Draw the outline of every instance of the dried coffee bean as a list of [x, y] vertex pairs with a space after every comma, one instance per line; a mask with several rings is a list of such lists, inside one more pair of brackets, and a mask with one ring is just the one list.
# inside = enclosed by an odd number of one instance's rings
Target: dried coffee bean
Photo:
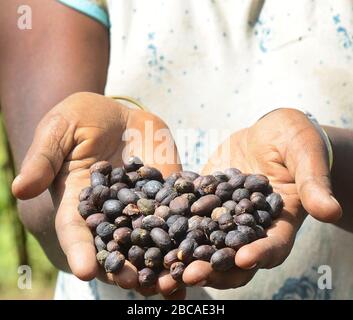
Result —
[[106, 247], [108, 252], [119, 251], [120, 247], [121, 248], [119, 244], [114, 240], [110, 240], [107, 244], [107, 246]]
[[215, 208], [212, 212], [211, 216], [212, 220], [217, 221], [218, 221], [218, 218], [223, 214], [227, 213], [231, 214], [231, 211], [225, 207], [219, 207]]
[[109, 190], [110, 192], [109, 199], [115, 199], [116, 201], [117, 197], [117, 191], [115, 191], [115, 190], [110, 188]]
[[191, 262], [193, 255], [194, 251], [198, 246], [197, 242], [194, 239], [190, 238], [185, 238], [179, 245], [177, 255], [178, 259], [183, 262], [187, 264]]
[[124, 208], [124, 204], [121, 201], [112, 199], [114, 200], [108, 200], [104, 202], [102, 209], [103, 212], [107, 217], [110, 221], [114, 221], [119, 215], [121, 215]]
[[256, 225], [256, 221], [253, 215], [252, 215], [248, 213], [242, 213], [244, 214], [236, 215], [234, 216], [234, 220], [237, 225], [245, 225], [250, 227], [254, 227]]
[[141, 166], [137, 171], [137, 172], [142, 179], [155, 180], [162, 182], [163, 182], [163, 177], [161, 173], [158, 169], [152, 167], [146, 166]]
[[148, 181], [142, 188], [142, 191], [146, 194], [148, 198], [152, 199], [155, 198], [156, 194], [163, 188], [163, 186], [161, 182], [156, 180], [150, 180], [152, 181]]
[[180, 174], [181, 177], [188, 180], [192, 182], [193, 181], [200, 176], [196, 173], [192, 171], [181, 171]]
[[163, 252], [167, 252], [171, 250], [173, 246], [173, 244], [170, 237], [166, 231], [160, 228], [155, 228], [151, 230], [150, 234], [152, 239], [156, 246], [162, 250]]
[[266, 203], [266, 198], [262, 193], [258, 192], [255, 192], [251, 194], [250, 199], [251, 201], [254, 205], [255, 209], [264, 210], [268, 209], [269, 206], [267, 202]]
[[193, 257], [197, 260], [201, 260], [209, 262], [211, 258], [211, 257], [215, 252], [216, 251], [212, 246], [208, 245], [201, 245], [195, 249], [193, 253]]
[[269, 205], [271, 209], [270, 212], [272, 218], [275, 219], [279, 216], [282, 211], [284, 205], [283, 200], [280, 194], [276, 193], [272, 193], [266, 197], [266, 201]]
[[176, 182], [177, 179], [181, 177], [181, 176], [180, 172], [175, 172], [177, 173], [174, 173], [167, 177], [165, 180], [164, 186], [167, 187], [173, 187], [175, 182]]
[[93, 172], [90, 177], [91, 182], [91, 186], [94, 187], [99, 185], [108, 186], [108, 180], [106, 176], [98, 172]]
[[150, 233], [148, 230], [141, 228], [137, 228], [133, 230], [131, 234], [131, 241], [132, 243], [141, 247], [146, 247], [150, 246], [152, 242], [151, 239]]
[[178, 248], [177, 248], [170, 251], [164, 256], [163, 265], [165, 269], [170, 269], [171, 265], [175, 262], [179, 261], [177, 254], [179, 250]]
[[175, 182], [174, 187], [177, 192], [181, 194], [186, 193], [190, 193], [194, 192], [194, 186], [193, 182], [184, 178], [180, 178]]
[[[128, 172], [135, 171], [139, 169], [139, 168], [143, 166], [143, 162], [142, 161], [139, 157], [135, 156], [131, 156], [133, 157], [130, 157], [124, 161], [123, 161], [123, 165], [127, 173]], [[126, 159], [122, 159], [124, 160]]]
[[266, 236], [266, 233], [263, 227], [259, 225], [256, 225], [254, 228], [254, 229], [256, 233], [256, 235], [258, 239], [263, 238], [267, 237]]
[[239, 174], [234, 176], [227, 182], [235, 189], [242, 188], [244, 187], [244, 183], [247, 176], [246, 174]]
[[211, 175], [205, 175], [207, 176], [203, 176], [200, 182], [199, 186], [197, 190], [200, 194], [201, 195], [214, 194], [219, 183], [215, 177]]
[[99, 209], [102, 208], [103, 205], [105, 201], [107, 201], [110, 197], [110, 190], [107, 186], [99, 185], [92, 189], [92, 192], [89, 200], [95, 207]]
[[219, 228], [223, 231], [227, 232], [235, 229], [236, 225], [234, 221], [233, 216], [229, 213], [223, 213], [218, 219]]
[[78, 210], [81, 216], [86, 219], [87, 218], [91, 215], [95, 213], [97, 213], [98, 210], [95, 207], [90, 201], [84, 200], [85, 201], [81, 201], [78, 206]]
[[189, 202], [187, 198], [182, 196], [178, 196], [170, 202], [169, 207], [173, 215], [188, 215], [190, 211], [190, 206]]
[[233, 215], [235, 214], [235, 208], [237, 204], [236, 202], [232, 200], [229, 200], [225, 202], [222, 204], [222, 208], [223, 207], [227, 208], [230, 212], [229, 213]]
[[130, 228], [126, 227], [120, 227], [122, 228], [118, 228], [114, 231], [113, 236], [114, 240], [121, 246], [126, 247], [130, 245], [131, 243], [131, 235], [132, 231]]
[[154, 215], [159, 217], [165, 220], [166, 221], [171, 215], [170, 208], [168, 206], [162, 205], [155, 209]]
[[164, 205], [169, 205], [171, 201], [177, 197], [178, 195], [178, 194], [172, 187], [168, 186], [164, 186], [163, 188], [159, 190], [155, 197], [155, 200], [161, 204]]
[[129, 184], [130, 180], [126, 173], [125, 169], [121, 167], [117, 167], [112, 170], [110, 177], [110, 184], [112, 185], [119, 182]]
[[137, 202], [137, 206], [140, 212], [145, 215], [153, 215], [157, 206], [157, 202], [155, 200], [149, 199], [139, 199]]
[[191, 217], [190, 217], [188, 221], [188, 232], [189, 232], [196, 229], [200, 229], [202, 227], [200, 226], [202, 219], [203, 221], [203, 217], [196, 215]]
[[139, 198], [134, 191], [130, 189], [125, 188], [120, 190], [119, 189], [118, 196], [117, 194], [119, 200], [124, 204], [126, 205], [131, 204], [136, 204]]
[[139, 271], [138, 276], [139, 283], [141, 287], [150, 287], [154, 285], [157, 281], [158, 277], [155, 271], [151, 269], [146, 267]]
[[243, 246], [249, 243], [249, 239], [247, 235], [237, 230], [233, 230], [233, 231], [228, 232], [227, 237], [226, 235], [225, 242], [226, 246], [235, 250], [238, 250]]
[[135, 186], [135, 190], [136, 188], [136, 183], [139, 181], [140, 177], [137, 173], [138, 172], [133, 171], [131, 172], [127, 172], [126, 175], [128, 177], [128, 181], [130, 186]]
[[139, 270], [143, 268], [144, 266], [144, 259], [145, 251], [140, 247], [136, 245], [132, 245], [128, 252], [128, 260]]
[[116, 183], [112, 185], [111, 185], [110, 189], [116, 191], [117, 194], [121, 189], [128, 188], [128, 185], [126, 183], [120, 182], [118, 182]]
[[95, 246], [98, 252], [106, 249], [106, 245], [104, 241], [102, 240], [100, 236], [97, 235], [94, 239]]
[[96, 258], [100, 265], [103, 266], [107, 257], [108, 257], [109, 253], [109, 252], [105, 250], [103, 250], [99, 251], [96, 255]]
[[101, 238], [104, 242], [108, 242], [109, 241], [113, 238], [113, 234], [116, 229], [116, 227], [115, 225], [108, 222], [103, 222], [99, 224], [96, 229], [96, 234], [101, 237]]
[[185, 269], [185, 267], [184, 263], [180, 262], [176, 262], [172, 264], [170, 268], [170, 274], [175, 281], [182, 281], [182, 276]]
[[117, 228], [124, 227], [131, 227], [131, 218], [127, 216], [123, 215], [118, 217], [114, 220], [114, 224]]
[[222, 182], [220, 183], [219, 183], [216, 189], [215, 194], [216, 195], [223, 201], [231, 200], [234, 189], [228, 182]]
[[241, 172], [239, 169], [235, 168], [229, 168], [225, 170], [224, 171], [224, 172], [227, 176], [229, 180], [238, 175], [242, 173]]
[[136, 204], [129, 204], [123, 209], [122, 213], [127, 216], [131, 217], [135, 216], [139, 216], [141, 213]]
[[196, 229], [187, 233], [186, 238], [189, 239], [193, 239], [200, 245], [207, 243], [207, 238], [204, 232], [200, 229]]
[[191, 209], [191, 213], [194, 215], [206, 216], [210, 216], [214, 208], [222, 206], [221, 205], [221, 201], [219, 197], [215, 195], [211, 194], [203, 196], [192, 204]]
[[106, 259], [105, 262], [104, 266], [107, 273], [116, 273], [120, 271], [123, 267], [125, 262], [125, 258], [124, 255], [117, 251], [114, 251], [109, 254]]
[[244, 187], [252, 192], [259, 191], [261, 192], [262, 191], [266, 192], [269, 184], [269, 180], [266, 176], [259, 174], [252, 174], [248, 176], [247, 177], [244, 183]]
[[172, 227], [170, 226], [179, 218], [183, 216], [181, 215], [171, 215], [167, 220], [166, 222], [168, 227]]
[[172, 239], [179, 240], [185, 237], [186, 234], [188, 229], [188, 219], [185, 217], [180, 217], [171, 225], [168, 231], [169, 235]]
[[95, 233], [95, 231], [98, 225], [103, 222], [106, 222], [107, 220], [104, 214], [100, 213], [96, 213], [91, 215], [86, 219], [86, 224], [91, 231], [91, 232]]
[[133, 229], [140, 228], [141, 228], [142, 222], [142, 221], [145, 216], [141, 214], [137, 215], [131, 216], [132, 223], [132, 227]]
[[140, 180], [136, 181], [135, 187], [134, 185], [135, 190], [140, 191], [142, 190], [142, 187], [150, 180], [144, 179], [142, 180]]
[[167, 229], [167, 225], [164, 219], [154, 215], [148, 215], [150, 216], [146, 216], [142, 221], [142, 228], [146, 229], [147, 230], [151, 230], [154, 228], [158, 228]]
[[111, 164], [107, 161], [99, 161], [95, 163], [90, 167], [90, 174], [92, 174], [94, 172], [98, 172], [104, 175], [107, 175], [111, 173], [112, 169], [112, 168]]
[[242, 233], [246, 234], [249, 240], [249, 242], [253, 242], [254, 241], [258, 238], [255, 230], [251, 227], [244, 225], [239, 225], [236, 229]]
[[250, 198], [250, 194], [249, 190], [248, 190], [244, 188], [239, 188], [234, 191], [232, 195], [232, 200], [236, 201], [237, 202], [241, 201], [243, 199], [248, 199]]
[[218, 249], [225, 247], [225, 240], [226, 234], [224, 231], [220, 230], [216, 230], [210, 234], [210, 240], [213, 245]]
[[239, 215], [245, 213], [253, 213], [254, 211], [254, 206], [252, 202], [248, 199], [241, 199], [237, 205], [236, 204], [235, 211], [235, 215]]
[[138, 199], [138, 200], [143, 199], [148, 199], [147, 195], [142, 191], [134, 190], [134, 193], [137, 195]]
[[84, 201], [89, 199], [93, 189], [92, 187], [87, 187], [83, 189], [82, 189], [79, 196], [79, 201]]
[[194, 186], [194, 190], [195, 190], [197, 191], [200, 187], [202, 179], [203, 181], [203, 176], [200, 176], [196, 178], [193, 182]]
[[187, 199], [187, 200], [189, 204], [190, 207], [197, 199], [196, 195], [193, 193], [185, 193], [180, 196], [184, 198], [186, 199]]
[[271, 226], [272, 222], [272, 219], [270, 213], [266, 211], [260, 210], [258, 210], [254, 212], [254, 216], [257, 223], [258, 224], [262, 226], [263, 228], [267, 228]]
[[157, 269], [161, 267], [163, 263], [163, 257], [162, 253], [160, 249], [156, 247], [150, 247], [152, 248], [148, 248], [144, 256], [145, 262], [145, 266], [154, 269], [152, 268], [157, 268]]
[[210, 260], [212, 268], [217, 271], [221, 271], [222, 272], [227, 271], [234, 267], [235, 265], [235, 252], [233, 249], [229, 248], [224, 248], [217, 250], [212, 256]]
[[200, 224], [201, 229], [202, 229], [207, 236], [208, 236], [214, 231], [218, 230], [219, 228], [219, 226], [217, 222], [208, 217], [204, 217]]
[[212, 175], [214, 176], [219, 183], [226, 182], [229, 180], [228, 176], [224, 173], [221, 171], [215, 171]]

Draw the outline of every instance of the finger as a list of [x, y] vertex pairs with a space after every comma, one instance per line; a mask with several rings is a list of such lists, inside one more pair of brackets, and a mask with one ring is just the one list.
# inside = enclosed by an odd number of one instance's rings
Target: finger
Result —
[[[78, 196], [80, 187], [77, 181], [80, 181], [83, 177], [78, 176], [73, 178], [69, 178], [61, 183], [66, 186], [63, 189], [62, 199], [58, 208], [55, 223], [56, 232], [61, 246], [67, 257], [68, 263], [74, 275], [83, 280], [90, 280], [94, 278], [98, 271], [98, 264], [96, 260], [96, 251], [92, 234], [86, 225], [85, 221], [80, 215], [77, 209], [78, 203]], [[83, 179], [84, 184], [85, 179]]]
[[61, 166], [64, 159], [71, 150], [73, 143], [73, 130], [65, 119], [58, 115], [56, 116], [47, 116], [41, 121], [36, 130], [32, 144], [29, 149], [24, 160], [19, 174], [12, 183], [12, 193], [18, 198], [23, 200], [32, 198], [44, 192], [53, 181]]
[[136, 291], [140, 293], [142, 295], [146, 297], [152, 296], [158, 294], [157, 290], [155, 286], [151, 286], [153, 287], [140, 287], [136, 288]]
[[235, 267], [231, 269], [226, 272], [219, 272], [213, 270], [210, 263], [208, 262], [198, 260], [193, 262], [188, 266], [184, 272], [183, 276], [183, 280], [187, 285], [196, 286], [209, 286], [214, 288], [223, 290], [224, 289], [235, 288], [243, 286], [248, 282], [249, 282], [254, 275], [258, 269], [248, 270], [243, 270]]
[[176, 290], [176, 291], [169, 295], [163, 297], [167, 300], [184, 300], [186, 297], [186, 289], [184, 288], [183, 288]]
[[125, 262], [123, 268], [118, 272], [112, 275], [113, 281], [119, 286], [125, 289], [132, 289], [137, 288], [139, 284], [138, 281], [138, 275], [136, 267], [132, 265], [129, 261], [125, 260]]
[[327, 149], [321, 137], [313, 125], [307, 119], [308, 123], [295, 137], [289, 145], [288, 150], [288, 157], [287, 166], [289, 170], [295, 178], [299, 195], [304, 208], [310, 214], [317, 219], [324, 222], [333, 222], [338, 220], [342, 214], [342, 210], [337, 200], [334, 198], [331, 186], [328, 160]]
[[175, 292], [179, 289], [179, 287], [183, 286], [183, 284], [176, 281], [172, 278], [168, 270], [165, 270], [160, 273], [156, 285], [157, 292], [163, 295], [164, 296], [168, 296]]

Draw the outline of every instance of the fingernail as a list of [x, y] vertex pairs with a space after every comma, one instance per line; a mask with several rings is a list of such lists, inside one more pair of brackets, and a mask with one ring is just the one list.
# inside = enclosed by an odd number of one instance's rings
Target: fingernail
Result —
[[22, 180], [22, 176], [21, 175], [17, 175], [13, 181], [13, 183], [18, 183]]
[[207, 280], [203, 280], [199, 282], [194, 285], [194, 286], [201, 287], [205, 286], [207, 282]]
[[170, 295], [171, 295], [178, 291], [179, 288], [176, 288], [172, 290], [169, 294]]
[[254, 263], [253, 265], [247, 268], [249, 270], [254, 269], [257, 265], [257, 263]]

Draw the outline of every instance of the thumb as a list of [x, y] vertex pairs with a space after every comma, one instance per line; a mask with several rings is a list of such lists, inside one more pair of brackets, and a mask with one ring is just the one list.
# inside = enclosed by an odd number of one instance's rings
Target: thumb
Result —
[[56, 175], [59, 171], [65, 158], [73, 147], [73, 135], [74, 129], [60, 114], [52, 115], [48, 114], [41, 121], [36, 129], [33, 141], [23, 161], [19, 175], [15, 178], [12, 184], [12, 191], [15, 197], [24, 200], [32, 198], [37, 196], [46, 190], [53, 181]]
[[331, 184], [327, 148], [319, 133], [311, 123], [307, 120], [309, 123], [291, 142], [288, 148], [288, 157], [293, 161], [289, 161], [288, 168], [294, 176], [301, 202], [305, 210], [316, 219], [325, 222], [335, 222], [342, 216], [342, 210], [340, 205], [333, 195]]

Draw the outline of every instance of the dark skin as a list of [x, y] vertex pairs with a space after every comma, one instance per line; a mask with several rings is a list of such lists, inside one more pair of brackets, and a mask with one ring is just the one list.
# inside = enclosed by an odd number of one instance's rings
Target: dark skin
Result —
[[[130, 117], [154, 117], [146, 114], [127, 114], [123, 106], [116, 108], [111, 106], [111, 102], [99, 96], [75, 95], [62, 103], [58, 103], [74, 92], [85, 91], [103, 93], [105, 84], [109, 57], [109, 42], [107, 30], [98, 23], [54, 1], [27, 0], [33, 11], [33, 31], [19, 31], [16, 26], [18, 1], [4, 1], [0, 3], [0, 93], [1, 103], [17, 168], [19, 168], [32, 142], [31, 148], [21, 170], [21, 178], [14, 181], [13, 192], [20, 199], [33, 199], [20, 204], [22, 222], [35, 234], [49, 257], [58, 268], [71, 271], [80, 278], [87, 280], [99, 276], [96, 264], [89, 264], [83, 269], [70, 253], [66, 240], [67, 226], [64, 233], [57, 221], [54, 230], [54, 219], [56, 210], [64, 207], [71, 220], [76, 213], [77, 199], [68, 202], [63, 184], [57, 183], [63, 175], [75, 192], [87, 184], [87, 166], [94, 160], [109, 158], [115, 164], [119, 164], [120, 159], [101, 153], [101, 158], [91, 156], [87, 150], [74, 159], [82, 164], [74, 174], [64, 165], [73, 160], [71, 151], [77, 149], [82, 141], [71, 138], [63, 140], [70, 141], [66, 149], [48, 147], [43, 141], [55, 141], [60, 130], [50, 130], [51, 109], [65, 117], [69, 109], [82, 110], [77, 119], [90, 122], [90, 115], [80, 101], [99, 100], [104, 110], [109, 109], [107, 119]], [[270, 238], [257, 241], [250, 245], [253, 249], [244, 247], [238, 252], [235, 263], [239, 268], [225, 276], [213, 272], [207, 263], [195, 262], [189, 266], [184, 275], [184, 281], [188, 284], [208, 285], [222, 289], [244, 285], [252, 278], [258, 267], [269, 268], [282, 262], [290, 252], [294, 237], [303, 220], [305, 211], [322, 221], [333, 222], [340, 218], [342, 205], [344, 212], [351, 212], [352, 202], [348, 186], [352, 184], [353, 139], [351, 131], [332, 127], [326, 129], [333, 143], [335, 159], [331, 177], [329, 173], [325, 148], [316, 132], [299, 112], [287, 108], [272, 113], [247, 130], [254, 136], [265, 137], [264, 132], [270, 137], [257, 147], [251, 138], [248, 145], [241, 145], [243, 131], [236, 132], [230, 138], [238, 149], [243, 147], [243, 156], [235, 152], [230, 163], [247, 172], [262, 172], [270, 176], [272, 182], [278, 185], [278, 191], [289, 194], [288, 205], [282, 219], [269, 232]], [[182, 289], [171, 295], [180, 286], [165, 273], [160, 278], [156, 287], [142, 292], [147, 295], [159, 292], [171, 298], [182, 298], [186, 292]], [[75, 220], [80, 227], [77, 250], [87, 252], [87, 262], [93, 257], [93, 244], [81, 221]], [[115, 282], [124, 287], [136, 288], [136, 272], [128, 264], [124, 275], [106, 280]], [[38, 180], [29, 168], [39, 164], [33, 159], [40, 159], [44, 151], [50, 161], [40, 168], [47, 172], [55, 168], [47, 180]], [[259, 155], [258, 150], [266, 145], [277, 152], [270, 152], [272, 162], [279, 168], [278, 177], [270, 166], [266, 168], [267, 158]], [[348, 230], [353, 231], [350, 215], [344, 215], [338, 224]], [[302, 152], [300, 157], [288, 157], [287, 148], [296, 144]], [[283, 130], [277, 136], [272, 123], [286, 123]], [[178, 170], [178, 165], [160, 169], [166, 174]], [[35, 128], [45, 114], [46, 117], [37, 130], [37, 135], [32, 143]], [[204, 169], [205, 173], [212, 172], [214, 168], [209, 164]], [[162, 127], [167, 127], [159, 118], [152, 119]], [[91, 139], [93, 133], [89, 130], [82, 136]], [[58, 163], [57, 153], [64, 150], [62, 158]], [[341, 205], [328, 197], [333, 193]], [[48, 192], [40, 194], [50, 186], [51, 197]], [[305, 131], [296, 125], [304, 123]], [[291, 136], [286, 134], [298, 130], [297, 134]], [[116, 130], [124, 128], [123, 122]], [[52, 36], [43, 38], [43, 33]], [[279, 117], [280, 121], [275, 121], [273, 117]], [[57, 239], [57, 233], [60, 239], [60, 246]], [[313, 177], [306, 181], [304, 177]], [[52, 198], [56, 205], [54, 210]], [[100, 142], [101, 137], [95, 136]], [[295, 118], [299, 121], [289, 121]]]

